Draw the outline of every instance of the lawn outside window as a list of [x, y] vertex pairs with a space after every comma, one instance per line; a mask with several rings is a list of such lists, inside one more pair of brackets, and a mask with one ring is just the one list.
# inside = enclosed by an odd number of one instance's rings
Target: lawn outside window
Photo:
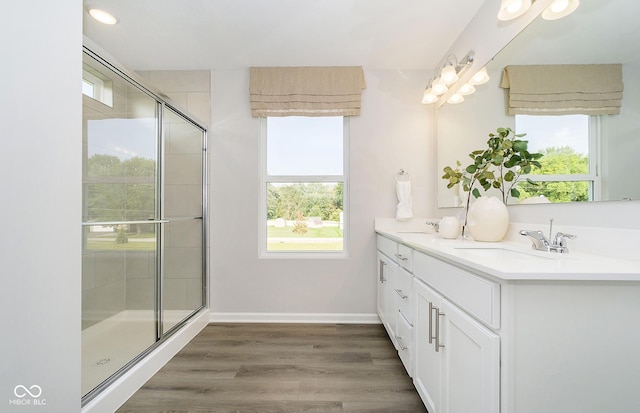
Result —
[[348, 152], [348, 117], [301, 117], [291, 116], [261, 118], [261, 149], [260, 252], [261, 258], [343, 258], [347, 256], [348, 212], [347, 190]]

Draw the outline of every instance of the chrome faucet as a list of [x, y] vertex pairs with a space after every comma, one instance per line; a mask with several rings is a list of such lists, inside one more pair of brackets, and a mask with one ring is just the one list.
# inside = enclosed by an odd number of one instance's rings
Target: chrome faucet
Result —
[[536, 250], [561, 253], [568, 253], [569, 251], [567, 245], [567, 239], [573, 239], [577, 236], [560, 232], [555, 235], [553, 243], [549, 241], [542, 231], [538, 230], [531, 231], [521, 230], [520, 234], [524, 236], [528, 236], [533, 242], [532, 248]]
[[439, 232], [439, 222], [429, 221], [428, 222], [427, 220], [426, 225], [435, 227], [434, 228], [435, 232]]

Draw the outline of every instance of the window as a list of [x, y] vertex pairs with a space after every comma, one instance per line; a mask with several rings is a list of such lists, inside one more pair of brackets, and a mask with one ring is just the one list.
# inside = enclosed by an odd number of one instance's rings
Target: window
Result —
[[522, 139], [528, 140], [528, 148], [530, 152], [539, 152], [545, 154], [540, 160], [542, 167], [533, 171], [527, 178], [535, 181], [538, 185], [532, 185], [523, 180], [518, 184], [518, 188], [521, 193], [520, 199], [544, 196], [551, 202], [578, 202], [598, 199], [599, 189], [599, 181], [596, 171], [598, 151], [597, 139], [598, 135], [598, 116], [576, 115], [544, 116], [515, 115], [517, 133], [527, 133]]
[[112, 81], [96, 70], [85, 64], [83, 67], [82, 92], [83, 94], [108, 106], [113, 108], [113, 90]]
[[262, 117], [262, 129], [261, 236], [261, 256], [297, 258], [346, 256], [347, 188], [348, 117], [292, 117]]

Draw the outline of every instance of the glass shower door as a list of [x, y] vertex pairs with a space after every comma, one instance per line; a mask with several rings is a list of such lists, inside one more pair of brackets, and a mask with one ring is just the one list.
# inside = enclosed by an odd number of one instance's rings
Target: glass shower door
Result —
[[126, 365], [157, 341], [156, 306], [156, 276], [160, 225], [158, 219], [158, 164], [159, 106], [156, 100], [90, 56], [84, 55], [83, 82], [91, 85], [83, 87], [83, 241], [82, 262], [83, 266], [82, 329], [82, 395], [86, 394]]
[[82, 297], [82, 403], [88, 402], [161, 344], [206, 305], [205, 284], [206, 194], [205, 129], [174, 108], [160, 96], [86, 48], [83, 57], [83, 140]]
[[165, 219], [164, 230], [163, 257], [161, 289], [161, 318], [162, 334], [165, 334], [203, 306], [205, 302], [204, 291], [203, 216], [204, 142], [204, 130], [192, 123], [166, 105], [163, 111], [164, 148], [163, 188], [164, 192], [163, 215]]

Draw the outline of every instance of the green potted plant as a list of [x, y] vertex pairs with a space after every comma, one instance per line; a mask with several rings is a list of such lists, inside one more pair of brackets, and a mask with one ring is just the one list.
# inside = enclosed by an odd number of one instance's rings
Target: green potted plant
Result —
[[[493, 188], [498, 190], [501, 195], [501, 201], [503, 205], [507, 205], [509, 197], [519, 198], [520, 194], [516, 185], [523, 175], [531, 173], [532, 169], [541, 167], [539, 160], [543, 155], [542, 153], [529, 153], [528, 148], [528, 141], [520, 139], [527, 134], [517, 134], [510, 128], [497, 128], [496, 133], [490, 133], [486, 148], [472, 151], [469, 155], [473, 162], [461, 170], [461, 163], [457, 160], [455, 169], [447, 165], [443, 170], [444, 174], [441, 179], [448, 180], [447, 188], [453, 188], [460, 184], [467, 195], [463, 228], [463, 235], [468, 222], [468, 218], [471, 195], [477, 198], [481, 197], [480, 186], [485, 192]], [[527, 178], [528, 182], [535, 185], [536, 183]]]

